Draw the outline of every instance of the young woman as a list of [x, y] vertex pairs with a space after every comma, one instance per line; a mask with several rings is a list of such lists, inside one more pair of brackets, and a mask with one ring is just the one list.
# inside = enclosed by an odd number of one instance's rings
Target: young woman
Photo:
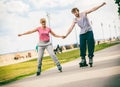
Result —
[[41, 74], [42, 59], [43, 57], [44, 51], [46, 48], [48, 52], [56, 64], [58, 68], [59, 71], [62, 72], [62, 68], [59, 61], [58, 60], [56, 56], [53, 51], [52, 43], [50, 42], [50, 38], [49, 34], [51, 34], [55, 37], [60, 38], [64, 38], [64, 36], [60, 36], [55, 34], [50, 28], [46, 26], [46, 20], [47, 19], [44, 18], [40, 19], [40, 22], [42, 26], [40, 26], [30, 31], [24, 32], [26, 33], [18, 34], [18, 36], [21, 36], [29, 34], [36, 32], [40, 33], [39, 34], [39, 42], [38, 47], [39, 45], [38, 50], [38, 65], [37, 76]]
[[73, 29], [76, 23], [79, 24], [77, 25], [81, 28], [80, 37], [79, 35], [80, 41], [80, 53], [81, 59], [82, 59], [80, 63], [79, 62], [80, 67], [88, 66], [88, 64], [86, 62], [86, 57], [85, 59], [86, 53], [86, 49], [88, 46], [88, 54], [90, 67], [92, 67], [93, 62], [94, 50], [95, 41], [94, 43], [94, 37], [93, 33], [92, 28], [87, 17], [87, 15], [94, 11], [95, 11], [106, 4], [104, 1], [103, 3], [89, 10], [82, 12], [80, 12], [78, 8], [73, 8], [71, 11], [74, 16], [75, 16], [75, 18], [65, 37], [67, 37]]

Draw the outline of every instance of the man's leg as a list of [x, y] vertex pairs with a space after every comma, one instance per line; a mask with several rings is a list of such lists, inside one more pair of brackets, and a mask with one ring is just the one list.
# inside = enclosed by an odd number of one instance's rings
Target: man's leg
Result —
[[89, 33], [88, 31], [87, 38], [88, 50], [88, 54], [90, 67], [92, 67], [93, 61], [94, 51], [95, 43], [93, 33], [91, 30]]
[[87, 35], [83, 34], [81, 35], [80, 36], [80, 50], [81, 62], [79, 63], [80, 67], [88, 66], [86, 62], [86, 57], [85, 59], [86, 53], [86, 36]]

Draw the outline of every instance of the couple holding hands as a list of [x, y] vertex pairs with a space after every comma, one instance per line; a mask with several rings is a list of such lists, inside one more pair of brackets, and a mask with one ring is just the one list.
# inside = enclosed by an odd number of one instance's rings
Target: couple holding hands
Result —
[[94, 37], [93, 33], [92, 28], [87, 17], [88, 14], [94, 11], [95, 11], [106, 4], [104, 1], [103, 3], [95, 7], [94, 7], [91, 9], [81, 12], [80, 12], [78, 8], [73, 8], [71, 11], [72, 13], [75, 17], [72, 24], [68, 30], [68, 31], [65, 36], [56, 35], [52, 30], [52, 29], [46, 26], [46, 20], [45, 18], [41, 18], [40, 21], [41, 26], [38, 27], [30, 31], [24, 32], [26, 33], [18, 34], [18, 36], [21, 36], [29, 34], [36, 32], [40, 33], [39, 34], [39, 40], [38, 47], [39, 45], [38, 52], [38, 67], [36, 75], [39, 76], [41, 74], [42, 60], [44, 52], [44, 51], [46, 48], [51, 57], [54, 61], [57, 66], [58, 69], [61, 73], [62, 71], [62, 67], [54, 52], [53, 51], [52, 43], [50, 42], [50, 38], [49, 34], [53, 35], [55, 37], [59, 38], [63, 38], [63, 39], [67, 37], [72, 31], [74, 28], [75, 24], [79, 24], [78, 25], [80, 28], [81, 29], [79, 37], [80, 41], [80, 50], [81, 62], [79, 63], [80, 67], [84, 67], [89, 65], [87, 64], [85, 56], [86, 56], [86, 50], [88, 47], [88, 50], [89, 64], [91, 68], [93, 63], [94, 50], [95, 44]]

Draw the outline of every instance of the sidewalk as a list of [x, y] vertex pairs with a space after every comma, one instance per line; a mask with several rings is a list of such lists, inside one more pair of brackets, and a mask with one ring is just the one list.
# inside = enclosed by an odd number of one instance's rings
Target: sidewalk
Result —
[[[80, 61], [80, 59], [77, 59], [71, 62], [66, 63], [62, 65], [63, 67], [63, 72], [61, 73], [55, 68], [53, 68], [44, 72], [42, 72], [41, 76], [38, 76], [34, 75], [18, 81], [0, 87], [120, 87], [120, 83], [119, 85], [118, 83], [120, 79], [119, 77], [120, 77], [120, 44], [113, 46], [97, 52], [95, 54], [94, 61], [94, 65], [91, 69], [88, 65], [88, 67], [80, 68], [78, 64]], [[114, 82], [111, 81], [115, 80], [114, 81]], [[113, 78], [115, 77], [116, 79]], [[101, 80], [102, 77], [102, 82]], [[110, 81], [112, 82], [109, 82]], [[115, 82], [117, 83], [114, 83]]]

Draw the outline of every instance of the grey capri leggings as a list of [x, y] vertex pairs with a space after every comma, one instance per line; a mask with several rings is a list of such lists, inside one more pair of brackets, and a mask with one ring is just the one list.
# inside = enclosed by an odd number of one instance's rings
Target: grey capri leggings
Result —
[[51, 42], [39, 42], [38, 47], [39, 45], [38, 50], [38, 67], [41, 67], [42, 65], [42, 60], [44, 53], [44, 51], [46, 48], [48, 52], [51, 57], [55, 63], [57, 65], [61, 64], [59, 63], [58, 59], [53, 51], [53, 47]]

